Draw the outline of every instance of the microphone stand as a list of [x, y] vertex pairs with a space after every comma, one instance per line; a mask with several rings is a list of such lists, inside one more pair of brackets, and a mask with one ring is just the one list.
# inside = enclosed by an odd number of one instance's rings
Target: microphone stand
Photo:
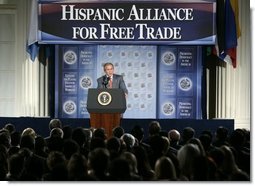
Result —
[[103, 78], [103, 84], [105, 89], [107, 89], [108, 81], [109, 83], [110, 78], [105, 75]]

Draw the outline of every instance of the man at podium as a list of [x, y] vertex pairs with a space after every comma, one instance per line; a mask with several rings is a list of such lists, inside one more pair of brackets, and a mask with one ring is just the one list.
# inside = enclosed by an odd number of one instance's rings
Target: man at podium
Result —
[[105, 75], [97, 79], [98, 85], [97, 89], [98, 88], [119, 88], [123, 90], [126, 96], [127, 96], [128, 92], [126, 85], [122, 76], [117, 74], [114, 74], [114, 65], [111, 63], [105, 63], [103, 67], [104, 69]]
[[[114, 74], [114, 65], [111, 63], [105, 63], [103, 67], [104, 69], [105, 75], [97, 79], [98, 86], [97, 87], [97, 94], [99, 89], [106, 89], [108, 90], [102, 92], [113, 92], [117, 93], [115, 89], [120, 89], [124, 91], [117, 91], [118, 93], [122, 92], [122, 96], [114, 97], [112, 102], [108, 105], [109, 107], [111, 103], [113, 107], [114, 108], [110, 110], [105, 106], [101, 105], [97, 105], [98, 107], [96, 108], [103, 108], [102, 111], [98, 111], [99, 109], [95, 112], [90, 112], [90, 123], [91, 127], [96, 128], [104, 128], [107, 136], [108, 138], [112, 136], [112, 131], [115, 127], [119, 126], [123, 111], [124, 111], [123, 108], [126, 109], [126, 100], [122, 101], [120, 101], [126, 98], [127, 97], [128, 91], [124, 81], [123, 76], [116, 74]], [[94, 99], [92, 99], [87, 102], [89, 103]], [[116, 105], [118, 105], [118, 109], [116, 109]], [[121, 100], [115, 99], [117, 98], [121, 99]]]

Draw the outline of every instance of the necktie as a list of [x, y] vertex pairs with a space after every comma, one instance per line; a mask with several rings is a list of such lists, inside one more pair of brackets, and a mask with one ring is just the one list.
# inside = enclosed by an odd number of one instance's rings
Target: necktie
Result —
[[112, 76], [109, 81], [109, 88], [112, 88]]

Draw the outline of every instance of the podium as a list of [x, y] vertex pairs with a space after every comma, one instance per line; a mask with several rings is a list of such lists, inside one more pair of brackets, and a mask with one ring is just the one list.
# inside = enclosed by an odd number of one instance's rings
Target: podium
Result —
[[121, 114], [125, 112], [126, 108], [126, 100], [124, 92], [122, 89], [89, 89], [88, 91], [87, 102], [87, 109], [90, 114], [90, 126], [94, 128], [104, 128], [107, 135], [110, 137], [112, 136], [112, 129], [120, 125]]

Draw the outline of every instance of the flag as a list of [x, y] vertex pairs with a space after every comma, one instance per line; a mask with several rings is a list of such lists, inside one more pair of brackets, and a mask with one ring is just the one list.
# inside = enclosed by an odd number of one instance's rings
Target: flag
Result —
[[224, 17], [225, 17], [225, 5], [224, 0], [217, 0], [216, 8], [217, 12], [216, 16], [217, 30], [217, 45], [216, 45], [218, 49], [218, 51], [220, 54], [223, 50], [224, 52], [225, 44], [225, 19], [221, 19]]
[[27, 48], [26, 50], [29, 55], [31, 60], [34, 61], [36, 60], [34, 59], [38, 56], [39, 50], [38, 37], [37, 32], [38, 34], [38, 5], [37, 0], [32, 0], [30, 14], [30, 18], [28, 34]]
[[34, 62], [37, 56], [38, 56], [39, 50], [39, 46], [37, 42], [33, 42], [35, 43], [28, 44], [27, 47], [27, 52], [30, 56], [30, 59]]
[[[233, 67], [236, 68], [236, 48], [238, 43], [237, 42], [238, 37], [240, 37], [241, 33], [238, 18], [239, 20], [238, 13], [239, 13], [238, 8], [238, 0], [225, 0], [225, 4], [223, 0], [217, 0], [217, 17], [216, 15], [217, 23], [217, 42], [213, 53], [215, 54], [222, 60], [229, 63], [232, 63]], [[223, 17], [221, 16], [224, 15]]]
[[236, 29], [237, 33], [237, 37], [238, 39], [241, 35], [241, 31], [239, 21], [239, 7], [238, 0], [230, 0], [232, 8], [234, 12], [235, 17]]

